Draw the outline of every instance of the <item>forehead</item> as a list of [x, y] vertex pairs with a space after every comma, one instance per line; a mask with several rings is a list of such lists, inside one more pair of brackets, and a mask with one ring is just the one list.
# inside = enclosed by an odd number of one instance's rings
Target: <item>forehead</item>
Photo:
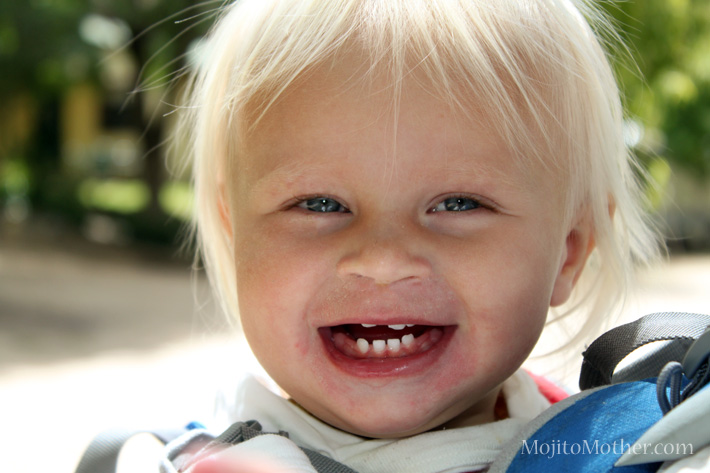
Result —
[[[356, 147], [371, 146], [370, 153], [380, 156], [383, 163], [395, 167], [413, 151], [426, 153], [432, 158], [424, 164], [429, 170], [444, 171], [450, 168], [503, 180], [516, 176], [529, 185], [538, 185], [547, 172], [542, 166], [531, 166], [530, 160], [517, 154], [495, 124], [494, 114], [459, 86], [456, 97], [446, 97], [424, 74], [413, 73], [396, 82], [385, 70], [373, 70], [357, 58], [348, 57], [315, 67], [297, 79], [266, 109], [253, 105], [247, 108], [239, 135], [238, 153], [233, 163], [239, 175], [253, 182], [271, 174], [293, 174], [307, 166], [310, 172], [358, 159], [357, 155], [350, 151]], [[474, 168], [460, 166], [468, 156], [485, 156], [491, 159], [478, 160]], [[364, 140], [374, 135], [379, 139]]]
[[[551, 174], [546, 166], [520, 152], [505, 136], [504, 127], [498, 125], [501, 113], [478, 100], [479, 94], [456, 83], [449, 87], [455, 93], [443, 94], [440, 84], [435, 84], [429, 75], [415, 69], [398, 80], [384, 67], [375, 68], [358, 54], [348, 53], [312, 68], [295, 80], [276, 98], [250, 102], [243, 110], [237, 142], [226, 169], [243, 189], [266, 178], [287, 181], [310, 175], [316, 180], [318, 171], [342, 172], [347, 179], [347, 165], [358, 166], [364, 152], [379, 157], [378, 164], [383, 166], [382, 177], [408, 179], [405, 163], [414, 154], [424, 153], [429, 159], [419, 161], [419, 173], [425, 173], [433, 178], [458, 173], [460, 178], [486, 179], [526, 186], [552, 185], [558, 190], [562, 187], [559, 173]], [[539, 139], [528, 151], [539, 155], [547, 140]], [[484, 158], [468, 163], [470, 157]]]

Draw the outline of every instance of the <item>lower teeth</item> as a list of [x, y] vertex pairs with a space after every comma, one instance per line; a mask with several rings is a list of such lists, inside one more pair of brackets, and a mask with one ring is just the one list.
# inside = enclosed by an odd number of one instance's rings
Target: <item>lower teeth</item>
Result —
[[369, 343], [364, 339], [361, 338], [357, 340], [357, 346], [359, 350], [362, 354], [366, 354], [369, 350]]
[[397, 338], [384, 340], [380, 339], [372, 340], [370, 343], [367, 339], [361, 338], [354, 340], [346, 334], [338, 332], [333, 334], [333, 340], [337, 349], [345, 354], [354, 358], [393, 358], [409, 356], [426, 351], [432, 346], [442, 337], [443, 333], [440, 328], [433, 328], [416, 338], [411, 334], [404, 335], [401, 339]]
[[384, 351], [386, 347], [386, 344], [384, 340], [374, 340], [372, 343], [373, 348], [376, 353], [380, 353]]

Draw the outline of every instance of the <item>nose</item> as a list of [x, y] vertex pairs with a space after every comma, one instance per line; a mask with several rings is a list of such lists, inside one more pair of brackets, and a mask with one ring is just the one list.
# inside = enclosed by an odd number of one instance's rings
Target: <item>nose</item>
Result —
[[337, 267], [338, 274], [342, 277], [362, 277], [367, 278], [379, 285], [389, 285], [400, 281], [424, 279], [431, 274], [432, 269], [430, 261], [423, 254], [423, 249], [417, 242], [413, 231], [408, 231], [403, 227], [393, 229], [391, 224], [387, 229], [376, 228], [367, 228], [354, 232], [351, 236], [352, 245], [347, 245], [352, 249], [339, 260]]

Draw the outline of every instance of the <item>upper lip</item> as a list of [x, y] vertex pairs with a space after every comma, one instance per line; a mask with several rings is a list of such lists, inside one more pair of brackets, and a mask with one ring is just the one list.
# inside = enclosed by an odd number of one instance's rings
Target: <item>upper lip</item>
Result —
[[408, 286], [380, 288], [369, 285], [362, 286], [353, 283], [335, 288], [326, 288], [306, 307], [306, 316], [313, 327], [330, 327], [348, 324], [361, 324], [390, 325], [409, 324], [435, 326], [443, 326], [456, 325], [464, 314], [462, 304], [448, 285], [435, 283], [421, 285], [415, 292]]
[[435, 327], [436, 326], [442, 326], [451, 325], [453, 324], [440, 323], [418, 319], [410, 319], [396, 318], [398, 319], [384, 320], [361, 319], [353, 321], [349, 319], [336, 323], [329, 323], [322, 327], [334, 327], [344, 325], [356, 325], [365, 324], [385, 326], [394, 325], [422, 325]]

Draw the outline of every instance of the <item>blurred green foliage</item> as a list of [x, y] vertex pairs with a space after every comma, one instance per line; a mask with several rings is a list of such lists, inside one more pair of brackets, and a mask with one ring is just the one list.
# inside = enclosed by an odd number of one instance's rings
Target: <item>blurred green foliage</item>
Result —
[[80, 79], [94, 71], [90, 64], [97, 58], [97, 52], [89, 45], [82, 41], [77, 32], [77, 26], [82, 16], [89, 7], [88, 2], [79, 0], [30, 0], [0, 2], [0, 68], [3, 72], [0, 76], [0, 98], [4, 99], [26, 89], [41, 97], [60, 93], [75, 80]]
[[83, 206], [90, 209], [95, 208], [118, 213], [127, 214], [136, 213], [145, 208], [150, 197], [149, 192], [145, 183], [137, 179], [124, 180], [113, 179], [101, 180], [94, 178], [88, 178], [82, 181], [78, 189], [78, 196], [79, 200]]
[[620, 33], [638, 67], [621, 57], [618, 73], [631, 117], [642, 123], [645, 130], [639, 153], [649, 164], [657, 154], [703, 178], [710, 176], [710, 0], [629, 0], [604, 3], [606, 10], [616, 21]]
[[[192, 43], [206, 32], [221, 1], [194, 2], [187, 0], [23, 0], [0, 2], [0, 103], [5, 104], [0, 110], [0, 216], [20, 220], [27, 215], [26, 210], [62, 215], [68, 222], [81, 226], [86, 215], [100, 213], [124, 221], [135, 238], [171, 242], [180, 223], [189, 218], [189, 185], [166, 172], [163, 141], [168, 120], [162, 120], [166, 103], [174, 103], [175, 72], [186, 66], [184, 57]], [[106, 159], [118, 156], [116, 144], [124, 135], [107, 139], [115, 141], [97, 145], [103, 148], [85, 150], [96, 163], [82, 173], [67, 165], [65, 140], [66, 98], [77, 86], [87, 84], [98, 91], [105, 106], [97, 118], [100, 130], [134, 130], [135, 139], [140, 141], [137, 172], [112, 175]], [[22, 112], [23, 117], [10, 116]]]

